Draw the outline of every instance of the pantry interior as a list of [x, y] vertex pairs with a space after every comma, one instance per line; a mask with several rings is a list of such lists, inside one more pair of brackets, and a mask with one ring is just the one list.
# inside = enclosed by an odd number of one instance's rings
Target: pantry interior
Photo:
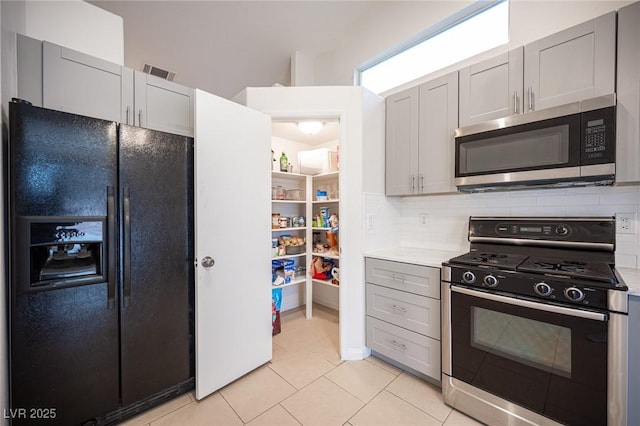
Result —
[[[272, 195], [272, 291], [281, 313], [304, 306], [306, 319], [313, 318], [313, 304], [324, 306], [339, 312], [340, 224], [339, 149], [340, 122], [334, 118], [306, 118], [293, 120], [279, 119], [272, 122], [272, 156], [271, 160]], [[321, 129], [312, 134], [298, 125], [302, 123], [316, 122]]]

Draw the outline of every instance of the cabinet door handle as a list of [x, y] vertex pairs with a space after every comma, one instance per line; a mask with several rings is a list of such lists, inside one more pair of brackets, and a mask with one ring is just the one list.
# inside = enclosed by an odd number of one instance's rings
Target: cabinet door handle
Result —
[[407, 309], [405, 307], [394, 305], [389, 305], [390, 309], [400, 312], [405, 313], [407, 312]]
[[533, 109], [533, 94], [532, 87], [528, 87], [528, 107], [529, 111], [532, 111]]
[[139, 109], [138, 120], [138, 126], [142, 127], [142, 109]]
[[126, 111], [126, 124], [129, 125], [129, 118], [130, 112], [130, 108], [131, 107], [127, 106]]
[[415, 191], [415, 175], [411, 175], [411, 182], [412, 180], [411, 187], [411, 192], [414, 193]]
[[423, 193], [424, 191], [424, 176], [422, 175], [420, 175], [420, 191], [418, 192]]
[[395, 340], [393, 340], [392, 339], [391, 344], [399, 348], [404, 351], [405, 350], [407, 349], [406, 345], [401, 343], [399, 343]]
[[518, 114], [518, 100], [517, 91], [514, 91], [514, 114]]

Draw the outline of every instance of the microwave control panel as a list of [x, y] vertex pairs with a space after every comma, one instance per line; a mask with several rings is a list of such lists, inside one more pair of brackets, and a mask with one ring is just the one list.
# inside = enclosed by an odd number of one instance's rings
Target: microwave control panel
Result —
[[615, 161], [615, 152], [614, 148], [615, 140], [615, 107], [611, 107], [587, 112], [582, 114], [582, 148], [581, 161], [582, 165], [607, 163]]

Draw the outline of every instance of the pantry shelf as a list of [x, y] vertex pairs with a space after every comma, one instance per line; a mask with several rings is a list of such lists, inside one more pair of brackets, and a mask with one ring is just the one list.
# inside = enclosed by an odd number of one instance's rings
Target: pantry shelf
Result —
[[337, 288], [340, 286], [335, 284], [334, 284], [329, 280], [312, 279], [312, 282], [315, 283], [322, 284], [331, 287]]
[[313, 252], [312, 255], [315, 256], [327, 258], [337, 260], [341, 259], [339, 255], [331, 254], [327, 252]]
[[324, 200], [319, 201], [317, 200], [311, 202], [314, 204], [318, 204], [335, 203], [339, 203], [339, 199], [327, 199], [329, 200]]
[[307, 254], [306, 252], [302, 252], [304, 253], [288, 255], [272, 257], [272, 261], [273, 260], [289, 259], [306, 256]]
[[304, 227], [289, 227], [285, 228], [272, 228], [272, 232], [291, 231], [296, 231], [305, 230], [308, 228]]
[[272, 199], [272, 203], [292, 204], [305, 204], [306, 202], [307, 201], [301, 200], [286, 200]]
[[306, 277], [299, 277], [297, 278], [296, 278], [289, 283], [284, 284], [280, 285], [272, 285], [273, 288], [281, 288], [298, 285], [298, 284], [305, 283], [306, 281]]

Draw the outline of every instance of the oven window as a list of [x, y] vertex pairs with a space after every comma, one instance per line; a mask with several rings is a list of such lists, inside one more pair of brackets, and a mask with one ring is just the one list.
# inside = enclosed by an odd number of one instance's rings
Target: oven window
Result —
[[542, 370], [570, 378], [571, 374], [571, 332], [569, 328], [477, 307], [472, 307], [471, 319], [472, 323], [471, 346]]
[[575, 316], [570, 313], [550, 312], [530, 306], [521, 306], [505, 297], [502, 301], [486, 299], [483, 292], [478, 291], [477, 296], [451, 291], [450, 337], [451, 341], [450, 357], [452, 377], [468, 384], [565, 424], [574, 425], [606, 425], [607, 415], [608, 322]]
[[484, 173], [538, 168], [551, 166], [566, 165], [569, 161], [569, 125], [565, 124], [553, 127], [538, 129], [515, 134], [510, 134], [473, 141], [464, 142], [459, 145], [459, 174], [480, 174]]

